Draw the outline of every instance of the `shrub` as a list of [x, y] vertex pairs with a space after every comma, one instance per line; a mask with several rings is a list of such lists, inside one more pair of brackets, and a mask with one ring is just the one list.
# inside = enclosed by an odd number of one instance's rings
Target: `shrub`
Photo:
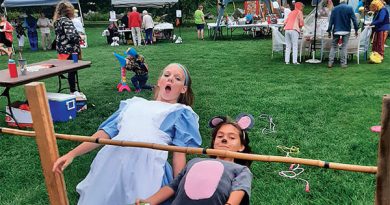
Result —
[[83, 16], [84, 20], [89, 21], [108, 21], [109, 17], [109, 13], [103, 13], [91, 11], [88, 11], [90, 12], [84, 14]]

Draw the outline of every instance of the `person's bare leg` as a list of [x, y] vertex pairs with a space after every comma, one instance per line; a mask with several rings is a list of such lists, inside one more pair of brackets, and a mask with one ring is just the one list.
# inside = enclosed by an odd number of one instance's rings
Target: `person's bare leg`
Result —
[[204, 37], [204, 30], [202, 28], [200, 32], [201, 34], [201, 38], [203, 41]]
[[[10, 52], [6, 49], [4, 47], [0, 47], [0, 51], [2, 51], [7, 54], [9, 58], [13, 57], [11, 56], [12, 52]], [[11, 49], [12, 49], [12, 48], [11, 47]]]

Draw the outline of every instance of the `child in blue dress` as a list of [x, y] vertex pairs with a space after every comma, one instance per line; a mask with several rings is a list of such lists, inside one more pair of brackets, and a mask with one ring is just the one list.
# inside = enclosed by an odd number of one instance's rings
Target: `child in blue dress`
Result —
[[[249, 205], [249, 200], [251, 189], [252, 174], [249, 169], [252, 161], [244, 160], [237, 160], [233, 158], [225, 157], [216, 157], [216, 159], [202, 158], [195, 158], [189, 161], [185, 168], [169, 185], [162, 188], [156, 193], [145, 200], [137, 200], [135, 204], [148, 203], [151, 205], [159, 204], [171, 196], [176, 195], [171, 205]], [[212, 133], [211, 148], [236, 152], [247, 153], [251, 153], [251, 149], [249, 145], [249, 139], [246, 130], [253, 126], [253, 116], [244, 114], [239, 116], [235, 122], [229, 120], [225, 117], [215, 117], [209, 123], [214, 129]]]
[[[118, 110], [104, 122], [100, 126], [98, 131], [92, 137], [103, 139], [121, 140], [153, 143], [191, 147], [199, 147], [201, 143], [201, 137], [199, 131], [198, 116], [191, 108], [194, 99], [191, 87], [191, 79], [188, 71], [184, 66], [175, 63], [169, 65], [164, 69], [155, 89], [155, 100], [151, 100], [135, 97], [121, 102]], [[186, 155], [182, 153], [173, 153], [172, 160], [173, 170], [167, 162], [168, 152], [157, 150], [106, 145], [98, 153], [91, 165], [91, 169], [86, 178], [77, 185], [77, 191], [80, 195], [78, 205], [87, 205], [128, 204], [134, 203], [137, 197], [147, 197], [158, 191], [162, 186], [168, 184], [173, 176], [177, 176], [186, 164]], [[84, 142], [57, 160], [53, 167], [53, 171], [61, 173], [72, 161], [76, 157], [96, 149], [100, 145], [93, 143]]]

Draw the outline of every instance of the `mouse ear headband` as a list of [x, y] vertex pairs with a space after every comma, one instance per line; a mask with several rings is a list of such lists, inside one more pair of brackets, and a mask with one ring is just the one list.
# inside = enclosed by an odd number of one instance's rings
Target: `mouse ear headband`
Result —
[[[243, 131], [243, 134], [245, 140], [245, 131], [246, 131], [252, 128], [254, 124], [254, 119], [252, 115], [244, 113], [237, 115], [235, 122]], [[214, 128], [216, 127], [222, 123], [224, 123], [228, 122], [228, 118], [224, 116], [215, 116], [217, 117], [213, 117], [209, 122], [209, 126], [212, 128]]]

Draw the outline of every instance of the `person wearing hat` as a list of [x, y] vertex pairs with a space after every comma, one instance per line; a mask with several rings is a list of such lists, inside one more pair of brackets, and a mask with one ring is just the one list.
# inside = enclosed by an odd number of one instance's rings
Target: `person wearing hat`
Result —
[[340, 58], [341, 68], [347, 68], [347, 47], [350, 35], [351, 29], [351, 22], [353, 23], [355, 32], [356, 39], [358, 35], [358, 25], [356, 17], [353, 8], [347, 4], [347, 0], [340, 0], [340, 4], [333, 9], [329, 20], [329, 25], [327, 31], [330, 38], [333, 33], [332, 45], [329, 56], [328, 68], [332, 68], [333, 66], [336, 51], [338, 47], [339, 40], [341, 39], [342, 46], [341, 47]]
[[51, 21], [47, 18], [43, 12], [41, 12], [40, 17], [37, 22], [37, 25], [40, 29], [41, 35], [41, 43], [43, 50], [51, 49], [50, 48], [51, 42], [50, 37], [50, 33]]
[[385, 50], [384, 47], [387, 36], [387, 33], [390, 28], [389, 17], [389, 13], [385, 7], [382, 1], [378, 0], [373, 0], [370, 5], [370, 10], [372, 11], [376, 14], [371, 24], [374, 28], [375, 33], [374, 33], [373, 37], [372, 50], [374, 52], [378, 52], [382, 57], [383, 59]]
[[132, 71], [136, 74], [130, 79], [132, 83], [135, 88], [135, 92], [138, 93], [142, 90], [140, 89], [145, 89], [152, 90], [153, 86], [147, 84], [148, 76], [148, 67], [144, 60], [143, 56], [138, 54], [136, 50], [133, 48], [128, 48], [126, 52], [124, 53], [127, 55], [126, 62], [126, 69], [130, 71]]

